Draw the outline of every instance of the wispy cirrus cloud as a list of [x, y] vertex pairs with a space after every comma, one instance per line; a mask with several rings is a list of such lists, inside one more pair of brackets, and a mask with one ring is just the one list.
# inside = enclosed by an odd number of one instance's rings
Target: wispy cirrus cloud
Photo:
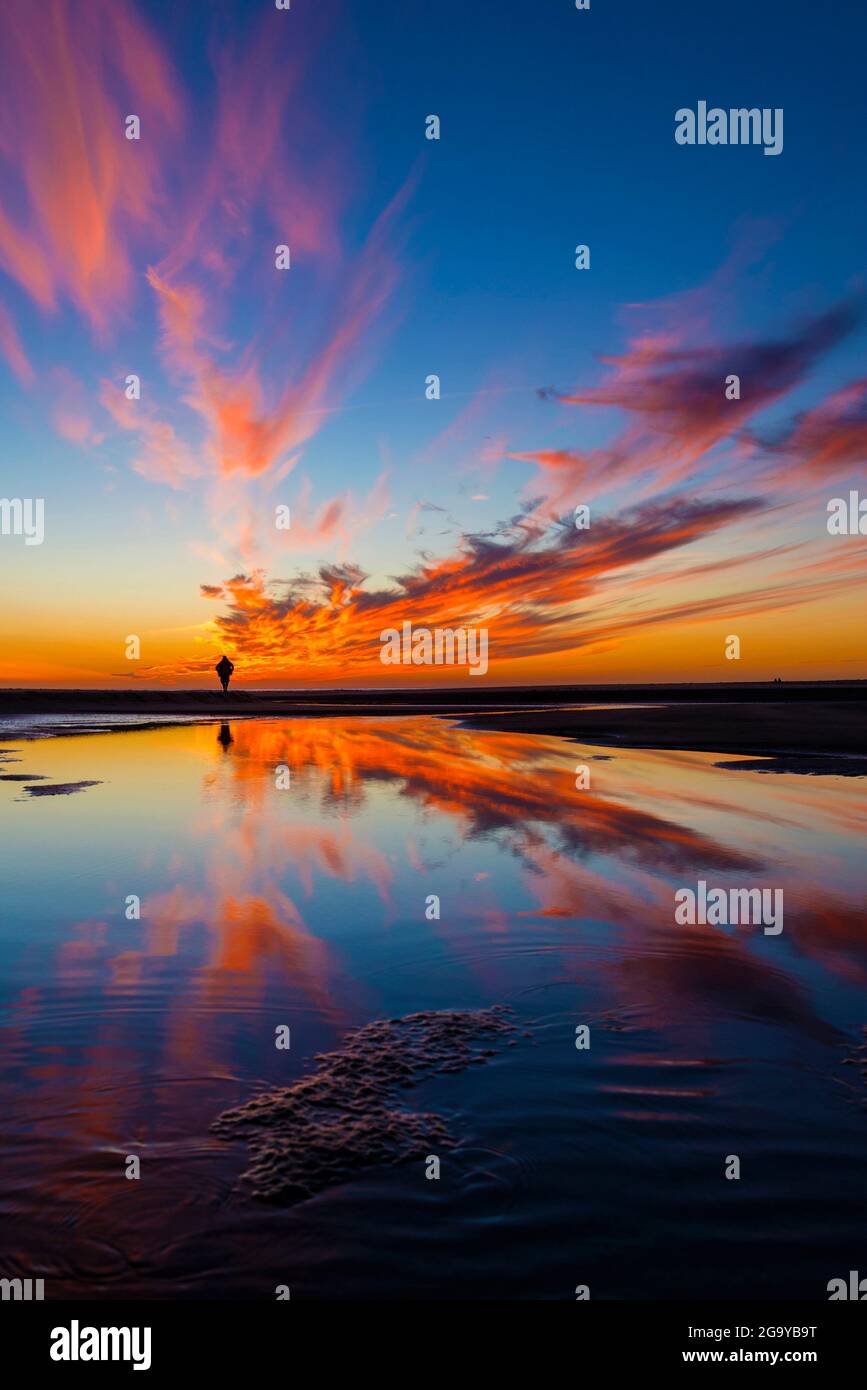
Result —
[[352, 177], [352, 165], [324, 122], [324, 103], [315, 101], [308, 85], [325, 24], [324, 14], [305, 17], [304, 42], [286, 43], [275, 29], [272, 15], [264, 10], [255, 28], [242, 41], [219, 39], [213, 34], [208, 44], [214, 96], [204, 146], [198, 131], [199, 159], [185, 164], [177, 195], [176, 226], [172, 244], [156, 267], [160, 279], [172, 283], [195, 266], [225, 288], [249, 265], [254, 233], [260, 225], [272, 242], [290, 239], [294, 250], [305, 260], [333, 266], [344, 255], [339, 230]]
[[0, 304], [0, 349], [19, 383], [23, 386], [29, 386], [33, 384], [36, 375], [33, 367], [28, 358], [11, 315], [4, 305]]
[[[512, 452], [510, 457], [537, 464], [538, 495], [555, 507], [580, 493], [583, 500], [628, 483], [653, 491], [663, 489], [710, 465], [709, 455], [720, 446], [735, 443], [753, 418], [804, 383], [817, 363], [856, 328], [861, 316], [861, 301], [853, 298], [803, 322], [779, 338], [754, 342], [744, 339], [729, 344], [685, 343], [685, 333], [674, 323], [666, 331], [636, 337], [622, 354], [600, 357], [609, 372], [601, 384], [564, 391], [542, 387], [540, 398], [567, 406], [606, 407], [625, 413], [627, 423], [609, 445], [587, 450], [579, 447]], [[850, 395], [802, 426], [822, 433], [824, 446], [832, 451], [831, 434], [839, 442], [842, 431], [857, 425], [840, 410], [856, 414], [863, 403], [859, 394], [854, 401]], [[725, 380], [734, 374], [740, 379], [740, 399], [728, 399]]]
[[867, 378], [862, 377], [834, 391], [815, 407], [799, 413], [789, 425], [772, 436], [753, 435], [752, 440], [757, 453], [766, 455], [775, 471], [790, 479], [793, 469], [798, 470], [804, 479], [818, 481], [847, 474], [867, 460]]
[[[150, 28], [129, 0], [91, 0], [77, 7], [49, 0], [36, 14], [22, 5], [9, 11], [0, 63], [0, 162], [9, 192], [0, 211], [0, 265], [43, 313], [70, 304], [102, 340], [127, 313], [138, 290], [150, 288], [158, 326], [155, 341], [166, 375], [148, 380], [147, 401], [129, 403], [103, 382], [96, 397], [117, 429], [140, 438], [130, 460], [133, 472], [178, 491], [209, 475], [216, 481], [205, 516], [222, 535], [227, 507], [218, 492], [221, 478], [254, 478], [292, 469], [343, 393], [358, 383], [373, 361], [373, 340], [401, 278], [403, 220], [413, 183], [409, 178], [373, 223], [359, 247], [344, 244], [342, 224], [358, 173], [345, 140], [335, 140], [337, 123], [311, 85], [313, 54], [327, 26], [323, 15], [305, 21], [302, 45], [267, 10], [243, 34], [230, 37], [214, 16], [202, 35], [211, 71], [196, 92], [183, 90], [165, 47], [165, 36]], [[35, 376], [11, 313], [0, 310], [0, 348], [23, 384]], [[62, 436], [78, 445], [99, 436], [84, 426], [88, 411], [56, 408], [50, 414]], [[343, 505], [339, 497], [326, 502], [317, 526], [325, 537], [334, 530]], [[274, 266], [275, 247], [290, 244], [294, 271], [284, 279]], [[124, 138], [128, 114], [141, 117], [141, 140]], [[249, 322], [251, 284], [258, 299], [257, 315]], [[138, 336], [137, 358], [150, 325], [145, 317]]]
[[[333, 300], [331, 322], [326, 325], [322, 341], [307, 352], [296, 374], [288, 371], [281, 353], [280, 388], [269, 392], [264, 381], [266, 363], [275, 355], [274, 344], [248, 344], [232, 369], [219, 361], [224, 344], [207, 324], [208, 304], [207, 292], [201, 285], [168, 283], [154, 268], [147, 275], [159, 301], [163, 354], [169, 367], [183, 382], [184, 398], [205, 423], [210, 457], [215, 471], [255, 476], [266, 472], [308, 441], [321, 426], [326, 396], [358, 378], [369, 361], [370, 335], [390, 301], [400, 276], [397, 256], [398, 224], [413, 185], [407, 181], [375, 223]], [[353, 355], [365, 341], [364, 361]], [[281, 273], [274, 269], [275, 291]]]
[[[113, 314], [130, 304], [135, 270], [130, 244], [143, 235], [159, 235], [164, 193], [160, 154], [181, 128], [182, 103], [173, 69], [137, 8], [125, 0], [94, 0], [73, 7], [60, 0], [46, 0], [35, 15], [32, 6], [15, 4], [5, 7], [0, 75], [0, 162], [4, 183], [4, 203], [0, 211], [0, 265], [44, 312], [52, 312], [66, 299], [101, 333]], [[127, 114], [139, 114], [149, 138], [134, 143], [125, 139], [124, 123]]]
[[140, 400], [134, 401], [127, 398], [125, 391], [112, 382], [104, 380], [101, 385], [100, 401], [118, 428], [137, 437], [138, 446], [131, 460], [132, 470], [152, 482], [160, 483], [178, 491], [187, 487], [190, 481], [201, 477], [204, 470], [195, 453], [167, 420], [159, 418], [152, 406]]

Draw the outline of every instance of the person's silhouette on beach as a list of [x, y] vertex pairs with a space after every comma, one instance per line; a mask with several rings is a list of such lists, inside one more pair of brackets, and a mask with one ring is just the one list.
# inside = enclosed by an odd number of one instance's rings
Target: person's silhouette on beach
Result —
[[220, 680], [224, 694], [227, 694], [229, 681], [234, 670], [234, 665], [224, 654], [215, 668]]

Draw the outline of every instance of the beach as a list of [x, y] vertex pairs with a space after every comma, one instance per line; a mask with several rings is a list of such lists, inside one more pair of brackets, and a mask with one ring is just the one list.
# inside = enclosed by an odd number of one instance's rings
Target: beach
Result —
[[20, 736], [155, 727], [177, 721], [265, 718], [392, 717], [433, 714], [459, 719], [464, 727], [560, 737], [613, 746], [696, 750], [770, 759], [791, 771], [834, 770], [858, 775], [867, 756], [866, 682], [825, 682], [560, 686], [405, 690], [318, 690], [230, 691], [148, 689], [116, 690], [0, 689], [0, 736], [5, 729]]
[[[765, 774], [722, 751], [725, 717], [718, 704], [394, 714], [214, 718], [219, 696], [184, 713], [54, 712], [51, 737], [0, 736], [0, 917], [0, 1102], [10, 1119], [3, 1140], [5, 1250], [45, 1281], [46, 1298], [94, 1301], [272, 1299], [280, 1286], [302, 1299], [566, 1299], [582, 1284], [594, 1300], [823, 1298], [829, 1277], [856, 1266], [865, 1161], [863, 868], [864, 794], [851, 776]], [[723, 890], [728, 901], [773, 899], [773, 915], [718, 922], [703, 907]], [[697, 740], [712, 730], [713, 752], [624, 746], [615, 740], [670, 737], [677, 722]], [[841, 726], [845, 710], [810, 701], [776, 711], [823, 727]], [[726, 705], [748, 745], [771, 706]], [[728, 1154], [741, 1156], [743, 1181], [725, 1181]], [[678, 905], [693, 894], [699, 908], [687, 921]], [[593, 725], [593, 741], [575, 738], [581, 720]], [[107, 724], [141, 717], [159, 726]], [[545, 717], [569, 732], [540, 731]]]

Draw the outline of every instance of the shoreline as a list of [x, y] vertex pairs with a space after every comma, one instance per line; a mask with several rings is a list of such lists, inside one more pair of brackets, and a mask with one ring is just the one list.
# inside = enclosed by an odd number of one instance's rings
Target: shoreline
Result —
[[52, 714], [67, 716], [137, 714], [219, 717], [223, 716], [357, 713], [365, 714], [481, 711], [611, 704], [687, 704], [692, 705], [762, 703], [785, 705], [831, 701], [844, 704], [867, 702], [867, 680], [836, 681], [742, 682], [595, 684], [524, 686], [465, 685], [460, 687], [248, 690], [239, 687], [225, 695], [218, 689], [176, 689], [160, 688], [90, 689], [0, 687], [0, 718]]
[[420, 691], [410, 697], [404, 691], [324, 692], [317, 699], [308, 692], [234, 692], [225, 698], [220, 691], [0, 691], [0, 744], [19, 739], [127, 731], [254, 718], [375, 718], [430, 715], [454, 719], [462, 728], [563, 738], [591, 745], [719, 753], [741, 759], [721, 765], [733, 769], [867, 776], [867, 720], [864, 703], [865, 682], [786, 685], [520, 688], [478, 691]]
[[[867, 776], [867, 715], [857, 703], [820, 699], [790, 704], [770, 700], [720, 704], [672, 705], [579, 710], [547, 709], [471, 714], [460, 719], [464, 728], [543, 735], [612, 748], [637, 748], [717, 753], [737, 758], [719, 765], [731, 769]], [[759, 766], [755, 759], [768, 759]]]

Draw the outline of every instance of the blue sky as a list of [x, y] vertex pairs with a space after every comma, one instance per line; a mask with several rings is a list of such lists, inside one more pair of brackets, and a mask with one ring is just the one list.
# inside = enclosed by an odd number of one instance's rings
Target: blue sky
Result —
[[[530, 462], [538, 452], [604, 450], [625, 426], [623, 404], [575, 407], [538, 399], [538, 387], [579, 394], [606, 382], [613, 357], [649, 335], [683, 351], [781, 339], [862, 288], [865, 217], [862, 144], [864, 12], [849, 4], [824, 13], [805, 3], [653, 4], [594, 2], [587, 13], [562, 0], [495, 4], [293, 1], [291, 12], [272, 12], [266, 0], [182, 9], [161, 0], [109, 12], [92, 0], [48, 42], [55, 2], [15, 23], [7, 50], [8, 97], [0, 113], [14, 232], [55, 278], [53, 303], [41, 302], [15, 235], [0, 238], [0, 304], [30, 371], [0, 368], [6, 495], [45, 495], [51, 515], [51, 553], [3, 552], [20, 604], [14, 640], [37, 612], [45, 641], [60, 583], [82, 630], [93, 625], [94, 605], [122, 627], [183, 630], [212, 620], [197, 591], [257, 567], [269, 583], [336, 563], [359, 566], [375, 590], [518, 516], [554, 520], [549, 473]], [[318, 427], [273, 456], [242, 490], [244, 468], [228, 467], [191, 398], [191, 367], [168, 340], [164, 318], [174, 291], [204, 296], [195, 352], [234, 382], [255, 371], [260, 416], [327, 343], [351, 299], [372, 227], [387, 217], [363, 294], [382, 298], [314, 399]], [[674, 141], [674, 111], [698, 104], [784, 109], [784, 152], [774, 158], [753, 147], [685, 148]], [[104, 129], [139, 102], [144, 140], [120, 149], [122, 190], [94, 192], [109, 262], [120, 243], [126, 266], [65, 271], [57, 216], [86, 241], [89, 182], [98, 185]], [[858, 376], [864, 338], [860, 322], [817, 356], [749, 424], [767, 435]], [[129, 370], [141, 373], [148, 407], [202, 471], [166, 484], [143, 459], [135, 426], [105, 412], [106, 381], [116, 388]], [[64, 186], [45, 194], [57, 172], [52, 153], [75, 114], [85, 133]], [[596, 488], [603, 510], [650, 496], [644, 471]], [[727, 485], [718, 445], [742, 447], [729, 434], [693, 463], [693, 496], [711, 477], [716, 493]], [[278, 549], [265, 519], [275, 500], [289, 503], [300, 528]], [[294, 255], [290, 276], [274, 279], [273, 245], [283, 226]], [[116, 49], [102, 52], [88, 26], [117, 24]], [[806, 511], [788, 521], [790, 537], [809, 538], [812, 519]], [[575, 271], [575, 244], [590, 245], [591, 270]], [[424, 400], [425, 378], [439, 374], [443, 399]], [[243, 178], [265, 144], [268, 156], [258, 181]], [[424, 140], [425, 116], [440, 116], [441, 140]], [[330, 500], [343, 509], [341, 526], [321, 525]], [[298, 241], [298, 189], [312, 230]], [[139, 195], [152, 204], [129, 224], [126, 213]], [[673, 481], [659, 474], [652, 496], [668, 497]], [[81, 302], [93, 287], [99, 315]]]

